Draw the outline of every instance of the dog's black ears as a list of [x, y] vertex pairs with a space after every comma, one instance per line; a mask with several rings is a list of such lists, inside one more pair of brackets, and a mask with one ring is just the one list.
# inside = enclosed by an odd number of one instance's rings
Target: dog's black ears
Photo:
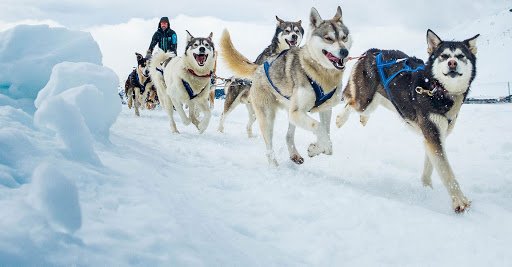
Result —
[[207, 38], [208, 39], [211, 41], [212, 41], [213, 33], [212, 31]]
[[340, 6], [338, 6], [337, 9], [337, 11], [335, 15], [332, 20], [335, 21], [340, 21], [341, 23], [342, 19], [342, 10]]
[[302, 22], [302, 20], [300, 20], [297, 22], [300, 26]]
[[465, 40], [463, 42], [469, 49], [473, 55], [476, 55], [477, 51], [476, 41], [480, 34], [478, 34], [473, 37]]
[[312, 7], [310, 15], [310, 22], [312, 26], [317, 27], [319, 26], [322, 21], [322, 19], [320, 15], [317, 10], [313, 7]]
[[187, 34], [187, 42], [189, 42], [194, 38], [188, 30], [186, 30]]
[[139, 53], [136, 52], [135, 54], [137, 58], [137, 61], [139, 61], [143, 59], [143, 56]]
[[284, 20], [280, 19], [276, 14], [277, 26], [278, 26], [282, 23], [284, 23]]
[[427, 49], [428, 54], [432, 54], [435, 50], [442, 42], [442, 41], [432, 30], [428, 29], [426, 38], [427, 36], [428, 51]]

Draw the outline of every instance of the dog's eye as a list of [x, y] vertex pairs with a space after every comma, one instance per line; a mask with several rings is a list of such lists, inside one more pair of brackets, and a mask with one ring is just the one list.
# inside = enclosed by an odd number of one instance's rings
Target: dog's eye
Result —
[[342, 39], [343, 42], [346, 42], [348, 40], [348, 36], [344, 36]]
[[207, 43], [206, 42], [204, 46], [206, 47], [209, 47], [209, 44]]
[[465, 56], [463, 54], [460, 54], [455, 56], [457, 59], [463, 59]]
[[450, 56], [446, 54], [442, 54], [440, 57], [444, 60], [448, 59]]
[[290, 33], [290, 30], [285, 30], [285, 33], [288, 34]]
[[329, 36], [324, 36], [324, 39], [329, 42], [334, 42], [334, 40]]

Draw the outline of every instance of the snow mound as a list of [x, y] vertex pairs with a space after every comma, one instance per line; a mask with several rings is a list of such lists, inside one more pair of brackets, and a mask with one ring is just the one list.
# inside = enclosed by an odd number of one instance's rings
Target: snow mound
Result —
[[[117, 87], [119, 82], [115, 73], [109, 68], [89, 63], [80, 63], [64, 62], [56, 65], [53, 70], [49, 82], [39, 93], [35, 101], [36, 111], [35, 117], [38, 123], [45, 125], [52, 124], [51, 128], [58, 131], [63, 136], [68, 136], [69, 141], [73, 140], [80, 142], [90, 143], [88, 135], [99, 141], [108, 141], [109, 131], [121, 110], [121, 105], [118, 100]], [[88, 133], [77, 133], [77, 131], [85, 131]]]
[[102, 59], [102, 55], [98, 45], [94, 40], [89, 32], [73, 31], [63, 28], [51, 28], [46, 25], [20, 25], [4, 32], [0, 32], [0, 70], [0, 93], [4, 94], [14, 99], [26, 98], [35, 99], [39, 90], [47, 83], [54, 65], [63, 61], [80, 62], [88, 62], [97, 64], [101, 64]]
[[48, 163], [43, 163], [35, 169], [33, 176], [33, 185], [32, 192], [36, 208], [41, 210], [52, 227], [67, 233], [71, 234], [80, 228], [82, 224], [82, 220], [77, 188], [73, 181], [69, 179], [62, 174], [54, 167]]

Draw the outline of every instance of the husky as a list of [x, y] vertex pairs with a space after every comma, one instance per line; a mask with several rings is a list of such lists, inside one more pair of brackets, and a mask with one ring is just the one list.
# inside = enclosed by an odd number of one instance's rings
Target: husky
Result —
[[[302, 40], [304, 33], [301, 20], [297, 21], [298, 22], [285, 21], [276, 16], [277, 23], [274, 35], [270, 45], [261, 52], [254, 62], [256, 64], [261, 65], [266, 60], [272, 56], [274, 56], [285, 50], [299, 46]], [[240, 78], [232, 78], [226, 83], [225, 88], [229, 88], [232, 90], [225, 90], [226, 100], [224, 103], [224, 108], [218, 128], [218, 132], [224, 132], [224, 121], [231, 111], [235, 109], [238, 104], [242, 103], [246, 105], [249, 116], [249, 121], [247, 127], [247, 133], [249, 137], [253, 137], [252, 130], [252, 125], [255, 120], [255, 115], [253, 110], [249, 101], [249, 91], [251, 82], [246, 79]]]
[[254, 112], [251, 105], [249, 101], [249, 90], [251, 86], [252, 82], [250, 80], [241, 78], [235, 78], [234, 76], [230, 78], [225, 80], [224, 90], [226, 96], [224, 104], [224, 108], [219, 125], [218, 132], [224, 132], [224, 122], [227, 116], [236, 106], [241, 103], [246, 105], [248, 111], [249, 119], [247, 126], [247, 133], [249, 138], [253, 137], [252, 128], [255, 118]]
[[[291, 161], [301, 165], [304, 160], [297, 150], [294, 141], [295, 128], [298, 126], [314, 133], [317, 137], [317, 141], [308, 147], [308, 156], [313, 157], [323, 153], [328, 155], [332, 154], [332, 144], [330, 138], [330, 121], [333, 107], [341, 102], [342, 91], [341, 87], [344, 70], [352, 40], [347, 27], [342, 20], [342, 11], [339, 6], [335, 15], [331, 20], [323, 20], [315, 8], [311, 8], [310, 19], [310, 29], [304, 46], [291, 48], [267, 60], [261, 65], [251, 62], [234, 48], [229, 33], [226, 29], [221, 38], [221, 53], [229, 68], [238, 76], [248, 78], [252, 80], [250, 100], [266, 144], [266, 153], [269, 163], [274, 166], [278, 165], [272, 146], [273, 128], [277, 108], [283, 108], [288, 112], [289, 122], [286, 138]], [[310, 116], [307, 112], [320, 113], [320, 122]]]
[[370, 114], [380, 104], [399, 114], [401, 118], [423, 136], [425, 151], [424, 167], [421, 180], [424, 186], [432, 187], [431, 176], [434, 167], [437, 171], [452, 200], [452, 206], [456, 213], [462, 212], [469, 208], [470, 202], [462, 192], [449, 163], [445, 148], [445, 140], [454, 128], [461, 106], [467, 96], [470, 86], [476, 75], [476, 40], [478, 35], [463, 41], [443, 41], [432, 31], [428, 29], [427, 34], [428, 53], [429, 57], [426, 66], [422, 60], [409, 56], [400, 51], [371, 49], [366, 52], [364, 57], [354, 64], [347, 86], [343, 93], [346, 106], [337, 117], [336, 124], [340, 128], [347, 120], [351, 111], [356, 111], [360, 113], [360, 121], [364, 126], [367, 122]]
[[139, 53], [135, 53], [137, 61], [137, 66], [129, 75], [125, 83], [125, 94], [127, 98], [128, 102], [128, 107], [131, 109], [134, 105], [135, 115], [140, 116], [139, 108], [144, 108], [149, 95], [152, 89], [154, 90], [152, 81], [150, 77], [149, 72], [148, 60]]
[[[168, 114], [170, 121], [170, 125], [172, 133], [179, 133], [173, 115], [174, 109], [178, 112], [184, 124], [188, 125], [192, 122], [201, 134], [205, 131], [209, 123], [211, 117], [211, 113], [208, 102], [214, 65], [216, 58], [214, 45], [212, 41], [213, 32], [207, 38], [195, 38], [187, 30], [187, 43], [184, 55], [174, 58], [167, 53], [161, 53], [154, 56], [150, 62], [150, 72], [154, 80], [160, 102]], [[201, 122], [198, 118], [196, 108], [204, 114]], [[184, 105], [188, 106], [189, 116], [185, 115]], [[158, 71], [162, 67], [162, 74]]]

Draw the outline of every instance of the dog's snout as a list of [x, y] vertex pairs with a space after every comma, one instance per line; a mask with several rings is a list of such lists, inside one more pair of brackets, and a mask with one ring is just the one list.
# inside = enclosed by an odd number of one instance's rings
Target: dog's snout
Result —
[[347, 57], [349, 53], [347, 49], [344, 48], [340, 50], [340, 56], [341, 58], [345, 58]]
[[206, 51], [205, 47], [200, 47], [199, 50], [202, 54], [203, 53]]
[[298, 39], [298, 35], [294, 34], [293, 33], [292, 38], [293, 40], [297, 40]]
[[448, 63], [448, 67], [451, 69], [456, 69], [457, 65], [457, 61], [453, 59], [451, 60], [449, 60]]

